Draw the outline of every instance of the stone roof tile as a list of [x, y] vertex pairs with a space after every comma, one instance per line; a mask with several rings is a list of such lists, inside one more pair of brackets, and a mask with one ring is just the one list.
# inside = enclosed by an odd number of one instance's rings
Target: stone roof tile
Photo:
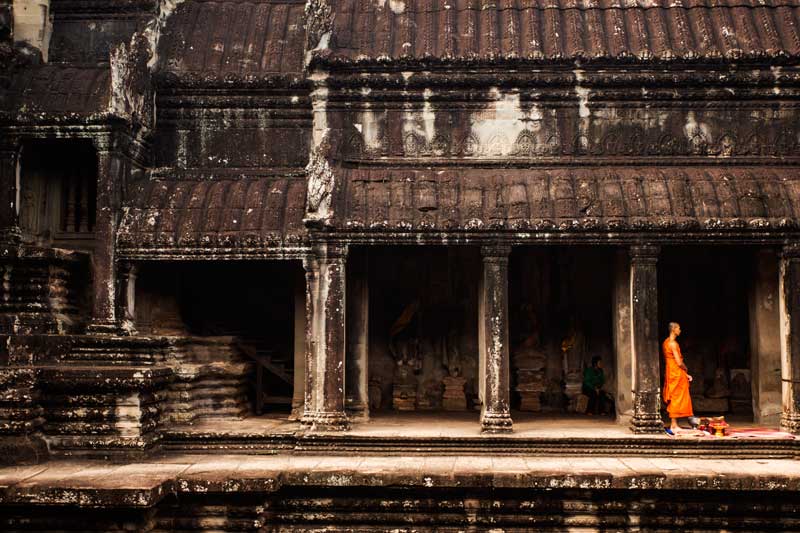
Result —
[[55, 64], [49, 64], [22, 69], [12, 77], [12, 81], [2, 105], [3, 110], [14, 115], [16, 119], [27, 119], [36, 120], [41, 114], [45, 113], [52, 117], [67, 119], [73, 118], [83, 120], [92, 115], [108, 112], [111, 104], [110, 70], [106, 67], [92, 66], [70, 66]]
[[126, 198], [118, 237], [121, 248], [154, 248], [279, 247], [286, 243], [297, 243], [303, 238], [306, 182], [304, 178], [256, 177], [218, 180], [164, 179], [145, 180], [134, 185]]
[[300, 73], [303, 67], [305, 32], [303, 25], [303, 2], [295, 0], [232, 0], [216, 1], [190, 0], [179, 5], [167, 21], [159, 46], [160, 69], [177, 72], [203, 72], [215, 75], [252, 75]]
[[335, 225], [342, 229], [356, 231], [412, 230], [451, 231], [484, 229], [597, 230], [620, 229], [689, 230], [793, 228], [800, 227], [800, 169], [788, 167], [748, 167], [692, 166], [688, 167], [589, 167], [522, 169], [353, 169], [345, 171], [343, 193], [337, 199]]
[[800, 2], [796, 0], [379, 0], [342, 0], [334, 3], [335, 14], [327, 61], [462, 60], [481, 61], [507, 59], [542, 60], [613, 60], [736, 59], [800, 55]]

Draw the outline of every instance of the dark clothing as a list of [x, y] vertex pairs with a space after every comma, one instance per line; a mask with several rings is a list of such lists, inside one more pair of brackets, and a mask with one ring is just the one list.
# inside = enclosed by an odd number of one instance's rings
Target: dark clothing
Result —
[[584, 384], [582, 388], [582, 393], [587, 396], [589, 400], [587, 406], [587, 413], [598, 414], [606, 414], [611, 403], [610, 399], [605, 391], [591, 388], [589, 388]]
[[587, 407], [587, 413], [597, 414], [606, 413], [609, 401], [607, 394], [601, 389], [605, 381], [604, 371], [601, 367], [591, 366], [584, 369], [582, 391], [589, 399]]
[[605, 380], [604, 373], [602, 368], [590, 366], [584, 370], [583, 379], [583, 387], [591, 389], [598, 389], [602, 387]]

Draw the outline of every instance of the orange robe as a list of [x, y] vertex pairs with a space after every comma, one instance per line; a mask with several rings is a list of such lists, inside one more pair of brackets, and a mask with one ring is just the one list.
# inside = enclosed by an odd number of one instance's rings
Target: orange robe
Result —
[[667, 403], [667, 410], [670, 418], [680, 418], [693, 416], [693, 411], [689, 388], [688, 374], [679, 365], [683, 360], [677, 341], [674, 345], [675, 354], [669, 343], [669, 337], [662, 343], [662, 350], [665, 360], [665, 375], [664, 384], [662, 392], [664, 401]]

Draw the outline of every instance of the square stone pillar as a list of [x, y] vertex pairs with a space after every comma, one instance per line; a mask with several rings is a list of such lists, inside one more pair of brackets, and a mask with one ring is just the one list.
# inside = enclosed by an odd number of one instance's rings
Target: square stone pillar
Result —
[[293, 365], [294, 370], [293, 379], [292, 409], [290, 419], [295, 420], [301, 419], [303, 415], [305, 402], [305, 383], [306, 375], [305, 371], [306, 359], [306, 330], [307, 329], [305, 275], [296, 276], [294, 291], [294, 322]]
[[762, 249], [755, 254], [754, 261], [753, 278], [749, 293], [749, 330], [751, 357], [750, 361], [752, 400], [754, 422], [760, 425], [778, 425], [782, 412], [781, 357], [781, 343], [779, 297], [779, 254], [773, 249]]
[[304, 349], [304, 382], [303, 391], [304, 397], [301, 421], [310, 424], [312, 415], [314, 411], [314, 361], [316, 349], [314, 322], [315, 308], [315, 296], [318, 292], [318, 280], [319, 268], [317, 258], [312, 253], [303, 260], [305, 274], [305, 326], [304, 330], [305, 336]]
[[510, 411], [510, 362], [508, 308], [508, 261], [511, 248], [506, 245], [486, 245], [481, 248], [483, 267], [480, 300], [480, 329], [479, 342], [481, 370], [480, 376], [483, 381], [480, 385], [483, 392], [481, 415], [480, 420], [483, 433], [507, 433], [512, 431], [513, 427]]
[[307, 341], [306, 390], [306, 404], [302, 421], [314, 430], [343, 430], [349, 426], [345, 412], [346, 295], [346, 264], [347, 247], [343, 245], [323, 243], [315, 245], [314, 257], [305, 263], [310, 272], [307, 278], [310, 316]]
[[616, 389], [614, 398], [617, 424], [630, 425], [633, 415], [633, 395], [632, 391], [633, 369], [631, 342], [632, 338], [631, 332], [630, 262], [627, 250], [618, 250], [614, 258], [614, 278], [612, 308], [612, 333], [615, 359]]
[[121, 309], [122, 315], [121, 330], [128, 334], [136, 334], [135, 326], [136, 316], [136, 283], [138, 272], [138, 268], [135, 263], [125, 262], [120, 265], [120, 278], [122, 289], [122, 296]]
[[781, 423], [781, 429], [796, 434], [800, 434], [800, 245], [784, 246], [780, 263], [779, 288], [780, 334], [781, 344], [782, 406]]
[[362, 421], [367, 420], [369, 416], [368, 391], [368, 354], [369, 332], [369, 304], [368, 261], [366, 250], [361, 249], [349, 252], [347, 278], [347, 289], [349, 293], [347, 299], [347, 343], [346, 368], [346, 406], [348, 413]]
[[658, 314], [657, 265], [659, 248], [655, 246], [636, 245], [630, 248], [630, 292], [631, 346], [633, 365], [633, 416], [630, 427], [634, 433], [663, 433], [664, 427], [660, 412], [661, 401], [660, 394], [660, 352], [658, 332]]
[[119, 214], [119, 188], [123, 178], [123, 155], [112, 149], [108, 140], [104, 139], [98, 142], [97, 157], [98, 166], [95, 235], [95, 244], [92, 256], [93, 294], [92, 317], [88, 330], [92, 333], [102, 333], [119, 334], [121, 329], [117, 314], [116, 288], [117, 282], [116, 242]]
[[0, 146], [0, 242], [13, 243], [19, 243], [21, 239], [21, 231], [19, 225], [19, 163], [20, 151], [16, 145], [7, 146]]

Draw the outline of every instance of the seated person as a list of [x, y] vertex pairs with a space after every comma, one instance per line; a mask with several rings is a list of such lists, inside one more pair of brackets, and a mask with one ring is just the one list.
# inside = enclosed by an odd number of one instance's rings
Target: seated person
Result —
[[591, 366], [586, 368], [583, 375], [582, 393], [588, 397], [587, 414], [609, 414], [607, 409], [609, 401], [608, 395], [602, 389], [605, 379], [604, 372], [602, 366], [602, 359], [598, 356], [594, 356], [591, 361]]

